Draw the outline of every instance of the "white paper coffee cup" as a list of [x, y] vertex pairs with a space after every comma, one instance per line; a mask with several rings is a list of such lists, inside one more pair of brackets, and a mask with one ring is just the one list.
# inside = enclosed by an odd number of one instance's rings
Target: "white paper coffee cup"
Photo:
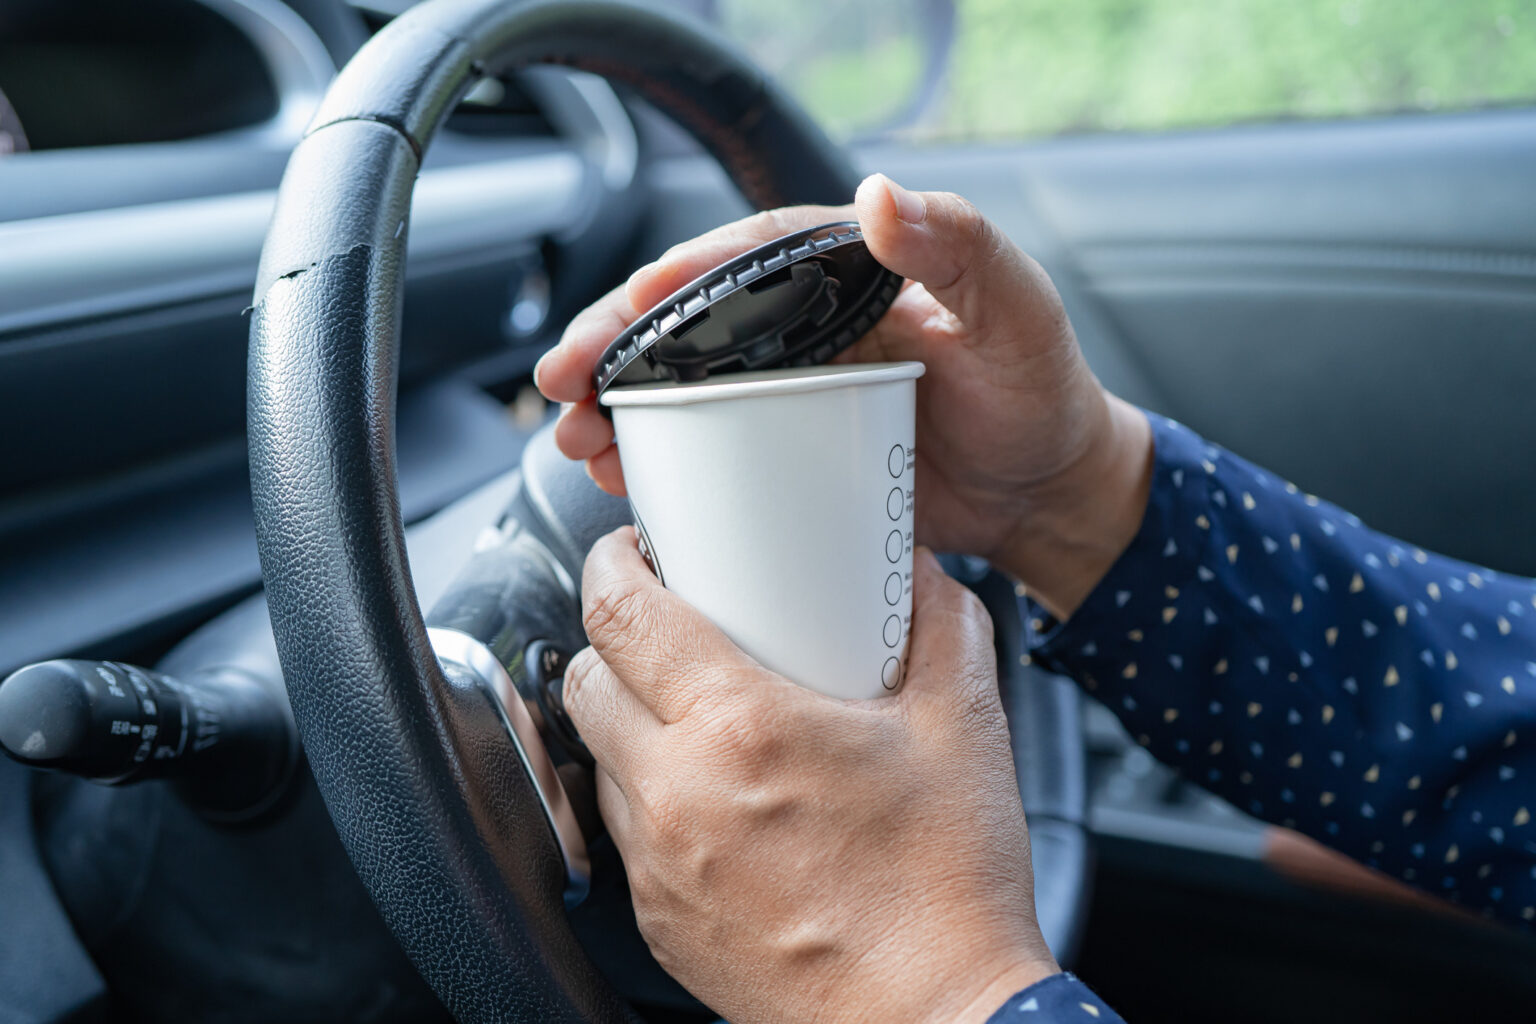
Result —
[[611, 408], [625, 479], [643, 545], [663, 583], [710, 618], [742, 649], [770, 669], [829, 696], [858, 699], [889, 695], [902, 685], [911, 615], [916, 383], [924, 364], [908, 362], [813, 367], [728, 375], [686, 385], [667, 382], [609, 389], [600, 400]]

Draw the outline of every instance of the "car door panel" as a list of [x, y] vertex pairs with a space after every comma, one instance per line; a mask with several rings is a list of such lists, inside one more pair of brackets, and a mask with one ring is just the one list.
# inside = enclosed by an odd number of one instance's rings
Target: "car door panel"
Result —
[[1529, 454], [1536, 446], [1536, 200], [1536, 113], [1504, 112], [1350, 123], [1292, 124], [1165, 136], [1105, 136], [981, 150], [873, 151], [866, 161], [917, 187], [945, 188], [967, 194], [1052, 272], [1095, 370], [1117, 392], [1176, 418], [1391, 533], [1496, 568], [1536, 574], [1536, 488], [1529, 487]]

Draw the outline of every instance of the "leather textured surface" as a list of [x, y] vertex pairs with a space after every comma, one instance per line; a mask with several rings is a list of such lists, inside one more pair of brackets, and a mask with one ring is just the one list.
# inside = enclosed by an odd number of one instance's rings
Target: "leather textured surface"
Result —
[[420, 160], [406, 139], [388, 125], [367, 121], [347, 121], [331, 124], [308, 135], [293, 150], [259, 263], [254, 299], [258, 304], [275, 280], [311, 269], [328, 257], [361, 248], [379, 252], [396, 250], [394, 261], [402, 259], [412, 190]]
[[254, 312], [250, 374], [252, 476], [266, 591], [289, 695], [314, 774], [348, 853], [398, 939], [456, 1018], [468, 1020], [617, 1021], [626, 1013], [589, 964], [562, 917], [561, 866], [535, 795], [481, 692], [449, 683], [429, 648], [406, 561], [395, 483], [392, 422], [400, 244], [381, 249], [358, 245], [274, 283]]

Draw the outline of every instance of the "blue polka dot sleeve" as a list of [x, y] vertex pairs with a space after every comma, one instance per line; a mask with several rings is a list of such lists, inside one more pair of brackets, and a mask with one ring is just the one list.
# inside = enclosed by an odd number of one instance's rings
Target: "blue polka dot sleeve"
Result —
[[1354, 517], [1202, 439], [1178, 423], [1151, 416], [1157, 456], [1149, 506], [1135, 541], [1069, 622], [1057, 623], [1037, 609], [1030, 630], [1034, 658], [1075, 679], [1116, 712], [1134, 737], [1160, 759], [1257, 817], [1300, 830], [1370, 866], [1431, 892], [1528, 929], [1536, 912], [1536, 583], [1431, 554], [1371, 530]]
[[1014, 996], [988, 1019], [988, 1024], [1047, 1024], [1123, 1024], [1123, 1020], [1072, 974], [1063, 972], [1037, 982]]

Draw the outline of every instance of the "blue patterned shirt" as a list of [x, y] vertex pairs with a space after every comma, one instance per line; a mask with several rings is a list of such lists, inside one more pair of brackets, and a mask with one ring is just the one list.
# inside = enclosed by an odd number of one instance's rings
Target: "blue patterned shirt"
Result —
[[[1116, 713], [1133, 736], [1161, 760], [1254, 816], [1303, 832], [1388, 875], [1524, 929], [1536, 918], [1536, 583], [1425, 552], [1366, 528], [1360, 520], [1231, 454], [1169, 420], [1153, 415], [1155, 473], [1146, 515], [1136, 539], [1071, 619], [1060, 624], [1035, 607], [1029, 642], [1036, 662], [1073, 678]], [[1015, 995], [991, 1020], [1119, 1020], [1071, 975], [1059, 975]]]

